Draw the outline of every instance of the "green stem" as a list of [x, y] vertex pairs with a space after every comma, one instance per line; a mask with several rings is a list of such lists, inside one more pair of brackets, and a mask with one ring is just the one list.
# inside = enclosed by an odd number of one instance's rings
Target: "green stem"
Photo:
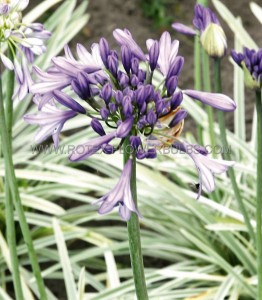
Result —
[[[194, 72], [195, 90], [200, 90], [202, 89], [201, 66], [201, 46], [199, 40], [199, 36], [197, 35], [195, 36], [194, 45]], [[203, 130], [202, 126], [198, 124], [197, 126], [197, 130], [198, 140], [200, 144], [203, 144]], [[202, 106], [200, 102], [198, 102], [198, 104], [201, 108]]]
[[[206, 53], [204, 49], [202, 49], [202, 56], [203, 68], [203, 72], [204, 90], [207, 92], [211, 92], [211, 88], [210, 71], [209, 57], [207, 53]], [[214, 151], [216, 144], [215, 132], [214, 127], [214, 119], [213, 110], [211, 106], [206, 106], [208, 116], [209, 130], [210, 140], [212, 148], [212, 156], [215, 157], [215, 151]]]
[[[140, 228], [138, 214], [132, 213], [131, 217], [127, 224], [129, 243], [131, 263], [132, 267], [135, 286], [137, 298], [139, 300], [147, 300], [148, 298], [144, 270], [143, 258], [142, 254], [141, 245]], [[132, 158], [132, 166], [131, 185], [131, 189], [133, 200], [137, 207], [137, 200], [136, 177], [136, 158], [135, 151], [133, 151]], [[124, 162], [125, 164], [130, 157], [131, 148], [128, 140], [126, 139], [123, 147], [124, 149]]]
[[35, 276], [38, 287], [41, 300], [47, 300], [44, 283], [41, 275], [41, 271], [38, 262], [36, 253], [34, 249], [29, 227], [27, 223], [21, 200], [19, 193], [16, 176], [15, 175], [13, 160], [12, 155], [12, 145], [9, 137], [5, 119], [5, 113], [3, 101], [2, 86], [2, 82], [0, 78], [0, 123], [2, 142], [2, 149], [5, 163], [5, 167], [8, 183], [18, 216], [20, 225], [22, 231], [23, 237], [28, 249], [29, 256], [31, 261], [33, 272]]
[[208, 6], [208, 0], [197, 0], [197, 3], [201, 4], [206, 7]]
[[[255, 244], [255, 234], [252, 226], [241, 195], [236, 179], [235, 173], [233, 168], [229, 168], [228, 172], [236, 199], [238, 203], [239, 208], [244, 218], [244, 220], [251, 238]], [[223, 158], [230, 161], [231, 160], [231, 156], [227, 139], [226, 132], [226, 128], [224, 114], [222, 111], [217, 111], [218, 121], [219, 122], [220, 134], [222, 145], [224, 150], [223, 153]], [[220, 59], [216, 59], [215, 61], [214, 70], [215, 90], [218, 94], [222, 92], [221, 79], [221, 64]]]
[[261, 230], [262, 222], [262, 114], [261, 95], [261, 91], [256, 91], [256, 100], [257, 122], [257, 194], [256, 201], [257, 199], [256, 208], [256, 218], [257, 226], [256, 230], [257, 244], [257, 257], [258, 271], [257, 269], [258, 275], [258, 300], [262, 300], [262, 228]]
[[[6, 223], [6, 230], [7, 240], [9, 248], [11, 261], [11, 266], [12, 276], [13, 280], [16, 299], [24, 299], [23, 295], [20, 275], [19, 268], [19, 262], [17, 253], [16, 242], [16, 235], [14, 215], [14, 209], [13, 205], [12, 198], [9, 187], [9, 183], [7, 179], [7, 174], [5, 174], [5, 201]], [[8, 71], [7, 76], [7, 81], [8, 83], [6, 91], [6, 111], [5, 109], [6, 115], [6, 120], [7, 134], [11, 143], [12, 133], [12, 107], [13, 109], [12, 97], [14, 89], [14, 71]], [[11, 61], [13, 57], [9, 48], [8, 55]]]

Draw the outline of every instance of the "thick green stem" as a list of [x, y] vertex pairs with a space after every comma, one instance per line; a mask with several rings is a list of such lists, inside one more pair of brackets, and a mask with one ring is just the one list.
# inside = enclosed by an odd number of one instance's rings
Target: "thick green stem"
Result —
[[[235, 173], [233, 168], [229, 168], [228, 172], [236, 199], [238, 203], [239, 208], [244, 218], [244, 220], [251, 238], [255, 244], [255, 234], [252, 226], [247, 212], [237, 183]], [[230, 161], [231, 160], [231, 156], [227, 139], [226, 132], [226, 128], [224, 114], [222, 111], [217, 111], [218, 120], [219, 124], [220, 132], [220, 136], [223, 148], [224, 149], [223, 154], [223, 158]], [[218, 94], [222, 92], [221, 77], [221, 68], [220, 59], [216, 59], [215, 61], [214, 70], [215, 90]]]
[[[131, 263], [132, 267], [135, 286], [137, 298], [139, 300], [147, 300], [148, 298], [145, 277], [144, 272], [144, 268], [142, 252], [141, 247], [140, 228], [138, 215], [133, 212], [130, 219], [127, 223], [129, 243]], [[135, 151], [133, 151], [132, 156], [132, 166], [131, 185], [131, 189], [133, 200], [137, 207], [137, 201], [136, 178], [136, 158]], [[130, 148], [129, 142], [126, 138], [123, 148], [124, 148], [124, 162], [125, 164], [130, 157]]]
[[[201, 46], [199, 40], [199, 36], [197, 35], [195, 36], [194, 47], [194, 79], [195, 85], [194, 83], [195, 89], [196, 90], [200, 90], [202, 89], [201, 64]], [[198, 124], [197, 126], [197, 130], [198, 140], [200, 144], [203, 144], [203, 130], [202, 126]], [[200, 102], [198, 102], [199, 106], [203, 107], [202, 106]]]
[[12, 149], [11, 140], [9, 137], [5, 117], [5, 113], [3, 100], [2, 87], [2, 83], [0, 79], [0, 121], [2, 144], [2, 149], [4, 158], [6, 174], [9, 187], [11, 195], [13, 199], [18, 216], [20, 225], [25, 243], [26, 243], [33, 270], [36, 280], [38, 287], [41, 300], [47, 300], [44, 283], [41, 275], [41, 271], [38, 262], [36, 253], [34, 249], [29, 227], [27, 223], [20, 197], [16, 178], [14, 168], [12, 154]]
[[256, 99], [257, 121], [257, 181], [256, 214], [256, 219], [257, 225], [256, 229], [257, 245], [257, 257], [258, 271], [257, 269], [258, 275], [258, 300], [262, 300], [262, 227], [261, 229], [262, 223], [262, 114], [261, 95], [261, 91], [256, 91]]
[[[211, 92], [211, 88], [210, 71], [209, 57], [207, 53], [206, 53], [204, 49], [202, 49], [202, 56], [203, 68], [203, 72], [204, 90], [207, 92]], [[216, 144], [215, 132], [214, 127], [214, 118], [213, 111], [212, 107], [208, 106], [207, 105], [207, 110], [209, 127], [209, 131], [211, 146], [213, 151], [212, 152], [212, 156], [215, 157], [215, 151], [214, 151]]]
[[202, 5], [207, 7], [208, 5], [208, 0], [197, 0], [197, 3], [202, 4]]
[[[17, 254], [16, 241], [16, 235], [14, 215], [14, 209], [11, 195], [7, 178], [9, 177], [5, 173], [5, 206], [6, 224], [6, 228], [7, 242], [9, 247], [11, 263], [11, 268], [14, 287], [16, 299], [24, 299], [23, 295], [20, 275], [19, 268], [19, 262]], [[12, 97], [14, 89], [14, 71], [8, 71], [7, 75], [7, 79], [8, 85], [6, 89], [6, 100], [5, 104], [6, 104], [5, 110], [6, 114], [6, 122], [7, 134], [11, 144], [12, 134], [12, 114], [13, 108]], [[12, 54], [9, 48], [9, 57], [12, 61]]]

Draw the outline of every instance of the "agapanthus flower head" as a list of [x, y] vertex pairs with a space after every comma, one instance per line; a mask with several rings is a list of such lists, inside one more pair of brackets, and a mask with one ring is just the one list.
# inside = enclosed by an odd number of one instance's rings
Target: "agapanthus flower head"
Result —
[[[83, 46], [78, 45], [77, 50], [78, 59], [74, 58], [69, 48], [65, 47], [65, 57], [53, 58], [53, 65], [46, 73], [36, 68], [36, 74], [40, 81], [32, 86], [31, 90], [40, 100], [38, 106], [41, 113], [47, 105], [53, 105], [57, 102], [77, 113], [83, 113], [81, 102], [88, 104], [87, 116], [92, 118], [91, 127], [98, 136], [76, 147], [69, 157], [71, 161], [81, 161], [100, 151], [110, 155], [116, 152], [124, 145], [130, 145], [130, 157], [139, 159], [154, 159], [159, 154], [157, 150], [167, 146], [172, 147], [173, 143], [178, 141], [182, 132], [187, 113], [182, 107], [184, 92], [178, 89], [179, 78], [181, 75], [184, 63], [184, 58], [178, 55], [179, 44], [178, 40], [172, 41], [170, 34], [166, 31], [162, 34], [159, 41], [150, 39], [146, 41], [148, 53], [143, 52], [128, 30], [117, 29], [113, 33], [120, 47], [120, 52], [110, 48], [106, 39], [102, 38], [99, 43], [92, 46], [92, 51], [88, 52]], [[119, 183], [114, 190], [102, 198], [100, 212], [105, 213], [111, 211], [115, 205], [119, 205], [121, 216], [125, 219], [130, 218], [130, 211], [137, 212], [128, 195], [131, 163], [127, 162]], [[188, 91], [186, 93], [195, 99], [219, 109], [227, 111], [235, 109], [235, 104], [233, 100], [221, 94], [208, 94], [198, 91], [194, 95]], [[156, 72], [161, 78], [161, 84], [153, 80]], [[72, 97], [67, 94], [70, 89], [76, 94]], [[30, 116], [25, 119], [30, 121]], [[80, 108], [76, 103], [80, 103]]]
[[224, 57], [227, 47], [227, 43], [225, 34], [215, 13], [209, 8], [205, 7], [200, 4], [196, 4], [194, 10], [194, 15], [193, 24], [196, 30], [183, 24], [175, 22], [171, 25], [176, 31], [186, 35], [193, 35], [200, 34], [200, 41], [203, 47], [208, 54], [213, 57]]
[[246, 86], [247, 86], [252, 89], [260, 89], [262, 86], [262, 48], [258, 50], [249, 49], [245, 47], [243, 53], [238, 53], [234, 50], [231, 51], [231, 55], [234, 61], [243, 69], [244, 73], [245, 82]]
[[27, 24], [23, 22], [22, 16], [22, 12], [27, 6], [30, 0], [6, 0], [0, 2], [0, 38], [1, 48], [5, 45], [5, 46], [9, 47], [13, 55], [13, 59], [11, 59], [3, 52], [2, 48], [0, 50], [0, 56], [2, 61], [6, 68], [15, 71], [16, 79], [18, 85], [14, 96], [18, 96], [19, 99], [23, 99], [28, 94], [30, 86], [32, 82], [28, 66], [28, 64], [33, 64], [35, 55], [42, 55], [46, 50], [44, 43], [51, 35], [50, 31], [45, 30], [43, 25], [39, 23], [35, 23]]

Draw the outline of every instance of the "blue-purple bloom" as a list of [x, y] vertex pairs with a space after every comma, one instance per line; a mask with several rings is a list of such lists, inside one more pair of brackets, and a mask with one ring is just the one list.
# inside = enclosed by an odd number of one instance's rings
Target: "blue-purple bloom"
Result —
[[199, 100], [203, 103], [207, 105], [211, 106], [217, 109], [225, 111], [231, 111], [235, 109], [236, 109], [236, 105], [234, 101], [229, 97], [223, 94], [215, 93], [203, 92], [192, 90], [185, 90], [184, 93], [185, 94], [191, 97], [192, 99]]
[[245, 76], [245, 82], [248, 87], [256, 89], [260, 89], [262, 86], [262, 48], [258, 49], [260, 50], [249, 49], [245, 47], [243, 53], [238, 53], [234, 50], [231, 51], [231, 55], [234, 61], [243, 69]]
[[227, 43], [225, 34], [215, 13], [211, 9], [204, 6], [200, 4], [196, 4], [194, 10], [194, 14], [193, 23], [195, 30], [192, 28], [180, 23], [176, 22], [172, 24], [173, 29], [182, 34], [193, 36], [199, 34], [200, 36], [200, 41], [203, 47], [210, 56], [215, 57], [224, 57], [227, 47]]
[[236, 162], [216, 159], [211, 158], [207, 156], [207, 152], [203, 149], [197, 145], [191, 145], [184, 142], [177, 142], [173, 144], [173, 147], [182, 151], [186, 153], [191, 157], [194, 162], [199, 174], [199, 180], [198, 199], [201, 194], [202, 188], [207, 192], [211, 192], [215, 190], [215, 180], [213, 174], [220, 174], [226, 172], [228, 168], [233, 166]]
[[[158, 149], [168, 146], [170, 147], [179, 140], [187, 113], [182, 107], [184, 94], [191, 96], [195, 99], [219, 109], [226, 111], [235, 110], [235, 104], [233, 100], [223, 95], [190, 90], [182, 91], [177, 88], [184, 64], [184, 58], [178, 55], [179, 44], [177, 40], [172, 41], [170, 34], [165, 31], [161, 36], [159, 41], [150, 39], [146, 41], [148, 53], [144, 53], [128, 30], [116, 29], [113, 34], [121, 48], [120, 53], [110, 48], [106, 39], [102, 38], [99, 43], [93, 45], [90, 53], [81, 45], [77, 45], [77, 60], [66, 45], [65, 49], [65, 57], [53, 58], [51, 68], [45, 73], [35, 67], [35, 72], [40, 81], [31, 86], [31, 92], [39, 98], [38, 109], [42, 112], [44, 108], [58, 102], [63, 106], [77, 114], [84, 113], [84, 107], [81, 103], [87, 102], [88, 106], [87, 116], [92, 118], [91, 127], [98, 136], [76, 147], [69, 157], [70, 161], [81, 161], [100, 151], [110, 155], [119, 150], [123, 145], [130, 144], [130, 158], [145, 159], [153, 159], [157, 157]], [[119, 206], [120, 214], [124, 220], [128, 220], [132, 212], [138, 213], [132, 199], [130, 188], [130, 176], [132, 169], [132, 163], [130, 159], [125, 166], [121, 179], [115, 188], [105, 196], [100, 199], [101, 206], [98, 212], [106, 213], [112, 210], [115, 206]], [[161, 78], [162, 85], [156, 84], [153, 78], [156, 72]], [[69, 88], [74, 92], [76, 96], [68, 95]]]
[[133, 199], [130, 187], [130, 181], [132, 170], [132, 161], [130, 158], [125, 165], [123, 171], [119, 180], [117, 184], [111, 191], [95, 202], [96, 204], [100, 204], [100, 207], [98, 211], [101, 214], [106, 214], [113, 210], [117, 205], [119, 208], [119, 214], [124, 221], [129, 220], [132, 212], [136, 213], [140, 218], [141, 216], [136, 207]]
[[49, 31], [45, 30], [43, 24], [37, 23], [27, 24], [23, 22], [21, 11], [27, 7], [29, 0], [10, 0], [0, 4], [0, 21], [1, 45], [5, 45], [9, 47], [14, 55], [17, 51], [13, 61], [5, 55], [0, 48], [0, 57], [4, 65], [10, 70], [14, 70], [17, 84], [13, 97], [17, 96], [20, 101], [29, 93], [29, 89], [33, 82], [30, 73], [29, 65], [33, 63], [35, 57], [43, 54], [46, 50], [44, 43], [44, 41], [50, 38], [51, 34]]
[[[52, 136], [54, 143], [55, 147], [57, 148], [59, 144], [59, 136], [62, 129], [66, 121], [76, 116], [78, 112], [73, 110], [62, 110], [58, 109], [55, 105], [46, 104], [41, 111], [35, 114], [25, 115], [24, 118], [25, 121], [30, 124], [39, 125], [40, 127], [35, 136], [35, 142], [40, 143], [47, 139], [50, 136]], [[38, 104], [37, 102], [37, 98], [35, 97], [34, 101]]]

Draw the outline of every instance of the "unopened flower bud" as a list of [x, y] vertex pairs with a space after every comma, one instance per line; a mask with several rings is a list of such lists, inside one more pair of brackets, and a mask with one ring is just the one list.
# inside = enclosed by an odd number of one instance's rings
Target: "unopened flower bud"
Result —
[[217, 24], [213, 23], [210, 23], [201, 35], [200, 40], [203, 47], [209, 56], [214, 57], [223, 57], [225, 54], [227, 47], [227, 43], [225, 34], [221, 26]]

